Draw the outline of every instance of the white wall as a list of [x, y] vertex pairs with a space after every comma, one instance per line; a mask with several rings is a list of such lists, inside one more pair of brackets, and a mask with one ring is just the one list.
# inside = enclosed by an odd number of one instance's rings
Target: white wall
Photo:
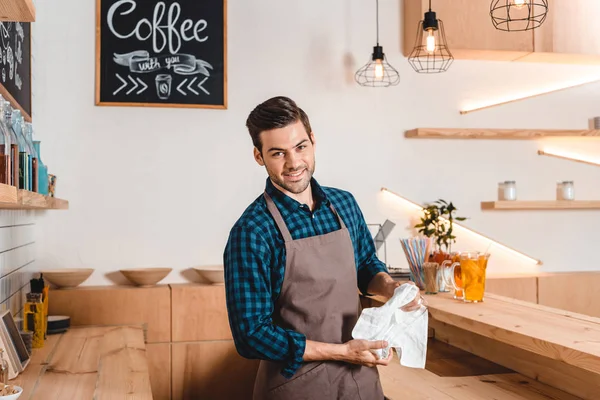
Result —
[[26, 293], [30, 291], [30, 280], [37, 267], [35, 261], [35, 216], [33, 211], [20, 211], [0, 210], [0, 313], [10, 309], [13, 316], [18, 319], [22, 318], [23, 306], [26, 300]]
[[[316, 178], [324, 185], [343, 187], [356, 195], [369, 224], [392, 218], [398, 225], [388, 243], [388, 262], [398, 267], [406, 264], [397, 239], [409, 235], [410, 211], [382, 196], [382, 185], [420, 203], [441, 198], [452, 200], [469, 219], [465, 224], [543, 261], [542, 271], [598, 269], [589, 249], [595, 242], [599, 212], [480, 212], [480, 200], [495, 200], [497, 181], [516, 179], [520, 199], [553, 199], [556, 180], [575, 180], [577, 199], [600, 199], [600, 168], [537, 156], [537, 151], [551, 141], [421, 141], [404, 139], [403, 131], [417, 127], [545, 128], [588, 129], [588, 119], [599, 114], [600, 83], [462, 116], [457, 111], [466, 105], [575, 80], [600, 77], [600, 67], [458, 61], [443, 75], [427, 76], [414, 73], [401, 53], [400, 1], [380, 0], [380, 39], [389, 60], [401, 73], [401, 85], [385, 89], [360, 88], [347, 78], [369, 58], [375, 38], [375, 2], [365, 0], [295, 1], [263, 0], [228, 0], [229, 109], [221, 110], [102, 107], [94, 106], [95, 68], [95, 1], [58, 0], [37, 3], [37, 21], [34, 25], [34, 119], [37, 137], [42, 140], [42, 159], [58, 177], [57, 193], [70, 201], [70, 211], [45, 213], [39, 220], [38, 267], [92, 267], [97, 270], [85, 284], [107, 284], [113, 281], [104, 275], [124, 267], [169, 266], [175, 269], [165, 282], [186, 281], [181, 272], [196, 265], [220, 264], [229, 229], [247, 205], [262, 192], [266, 173], [253, 161], [251, 142], [244, 125], [248, 113], [258, 103], [274, 95], [290, 95], [308, 112], [318, 141]], [[490, 272], [532, 271], [532, 264], [491, 247]], [[599, 142], [577, 140], [555, 141], [559, 147], [591, 155], [600, 153]], [[458, 248], [486, 249], [488, 243], [460, 235]], [[345, 56], [349, 54], [355, 63], [349, 70], [344, 67]]]

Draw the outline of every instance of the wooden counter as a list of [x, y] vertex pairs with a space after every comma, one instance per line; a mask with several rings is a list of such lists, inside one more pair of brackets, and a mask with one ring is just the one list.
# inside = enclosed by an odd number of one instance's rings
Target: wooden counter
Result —
[[61, 400], [72, 399], [117, 400], [122, 399], [151, 400], [152, 396], [142, 328], [134, 326], [115, 326], [111, 327], [87, 327], [83, 328], [73, 327], [63, 334], [49, 336], [43, 348], [34, 350], [30, 362], [25, 371], [9, 383], [23, 387], [24, 391], [18, 400]]
[[[475, 304], [454, 300], [449, 293], [439, 293], [435, 295], [422, 295], [427, 299], [430, 316], [430, 326], [434, 331], [434, 337], [447, 343], [517, 371], [524, 375], [561, 389], [582, 398], [597, 399], [600, 383], [600, 319], [557, 309], [490, 294], [486, 294], [484, 302]], [[378, 297], [373, 299], [382, 303], [387, 299]]]
[[507, 400], [530, 400], [534, 399], [575, 400], [579, 398], [551, 386], [538, 382], [523, 375], [431, 338], [428, 343], [426, 364], [425, 369], [408, 368], [400, 365], [398, 357], [394, 353], [394, 358], [388, 366], [378, 368], [383, 389], [386, 397], [392, 400], [408, 399], [413, 400], [429, 399], [435, 400], [472, 399]]

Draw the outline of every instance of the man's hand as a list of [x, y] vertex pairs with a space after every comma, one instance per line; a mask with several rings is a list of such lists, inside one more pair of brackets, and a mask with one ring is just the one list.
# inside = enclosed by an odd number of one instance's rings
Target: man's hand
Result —
[[387, 366], [393, 357], [393, 350], [390, 349], [388, 357], [384, 359], [379, 359], [377, 355], [370, 350], [382, 349], [387, 347], [388, 343], [382, 340], [372, 341], [357, 339], [348, 341], [344, 344], [345, 348], [345, 351], [342, 357], [342, 360], [353, 364], [364, 365], [368, 367], [373, 367], [379, 365]]
[[[368, 290], [371, 293], [383, 296], [389, 299], [394, 295], [395, 289], [405, 283], [416, 285], [411, 281], [400, 282], [394, 280], [390, 275], [384, 272], [380, 272], [373, 278], [369, 285]], [[419, 292], [412, 301], [401, 308], [401, 310], [406, 312], [418, 310], [421, 305], [426, 305], [425, 301], [421, 296]]]

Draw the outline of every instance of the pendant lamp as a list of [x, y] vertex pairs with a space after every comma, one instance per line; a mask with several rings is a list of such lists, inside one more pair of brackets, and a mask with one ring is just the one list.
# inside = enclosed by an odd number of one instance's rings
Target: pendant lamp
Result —
[[506, 31], [525, 31], [535, 29], [542, 25], [546, 18], [548, 11], [548, 0], [492, 0], [490, 7], [490, 14], [494, 27], [499, 30]]
[[359, 85], [369, 87], [385, 87], [397, 85], [400, 80], [399, 72], [388, 63], [382, 48], [379, 44], [379, 29], [378, 6], [378, 0], [376, 0], [376, 17], [377, 39], [377, 45], [373, 47], [373, 52], [370, 61], [355, 73], [355, 80]]
[[429, 11], [425, 12], [424, 19], [419, 22], [417, 32], [417, 36], [415, 42], [415, 46], [408, 58], [410, 64], [417, 73], [438, 73], [445, 72], [450, 66], [454, 59], [448, 47], [444, 27], [442, 20], [437, 19], [436, 13], [431, 10], [431, 0], [429, 0]]

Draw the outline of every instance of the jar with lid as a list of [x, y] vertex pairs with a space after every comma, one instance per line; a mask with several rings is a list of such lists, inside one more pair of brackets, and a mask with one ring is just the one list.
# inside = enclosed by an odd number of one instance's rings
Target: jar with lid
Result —
[[498, 200], [503, 201], [515, 201], [517, 197], [516, 190], [516, 181], [505, 181], [499, 183], [498, 190]]
[[574, 200], [574, 182], [572, 181], [563, 181], [557, 183], [557, 200]]

